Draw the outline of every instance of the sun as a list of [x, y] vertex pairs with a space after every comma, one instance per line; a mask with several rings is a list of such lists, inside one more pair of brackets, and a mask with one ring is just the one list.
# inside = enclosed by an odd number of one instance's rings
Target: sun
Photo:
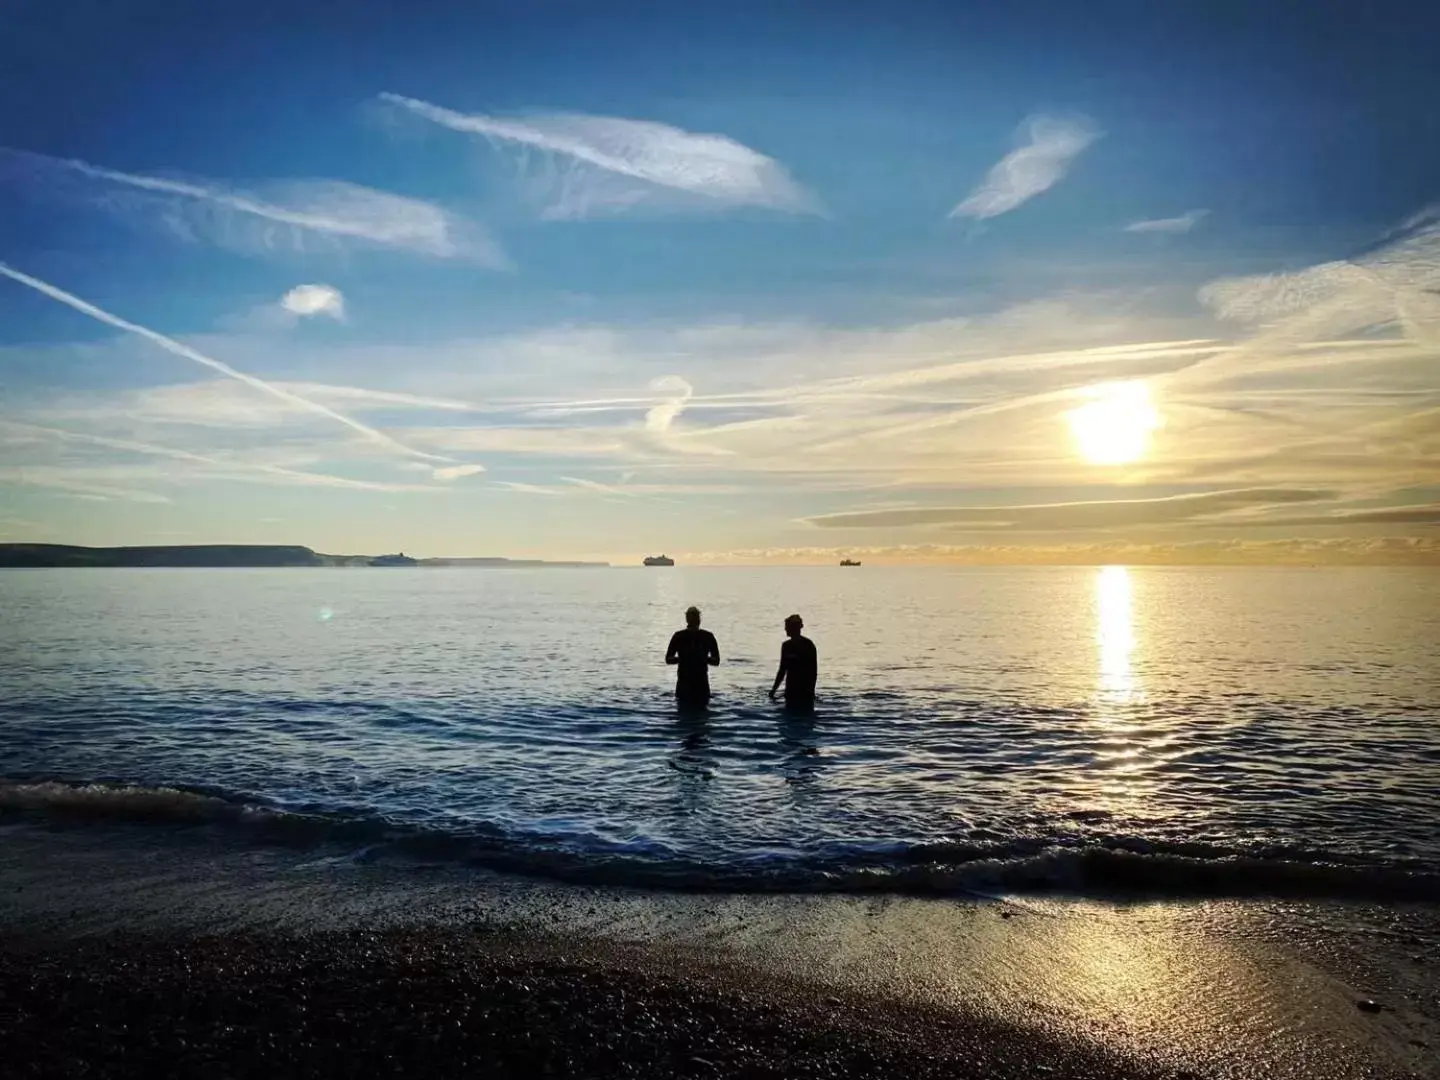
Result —
[[1078, 449], [1085, 460], [1098, 465], [1121, 465], [1139, 460], [1148, 451], [1151, 433], [1163, 425], [1162, 418], [1151, 402], [1148, 388], [1141, 382], [1115, 382], [1092, 387], [1085, 394], [1092, 400], [1068, 412], [1067, 418]]

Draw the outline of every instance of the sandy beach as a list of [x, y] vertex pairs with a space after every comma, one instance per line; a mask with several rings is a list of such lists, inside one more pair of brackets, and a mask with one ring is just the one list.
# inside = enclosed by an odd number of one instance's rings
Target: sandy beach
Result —
[[[7, 824], [0, 849], [0, 1054], [24, 1076], [234, 1075], [435, 1074], [634, 1076], [1304, 1077], [1308, 1079], [1435, 1076], [1431, 1058], [1440, 1006], [1431, 966], [1440, 922], [1426, 906], [1307, 909], [1292, 902], [1156, 902], [1049, 897], [955, 898], [693, 894], [585, 888], [445, 868], [358, 861], [336, 853], [239, 847], [206, 830], [40, 828]], [[1326, 918], [1373, 921], [1370, 955], [1331, 949]]]
[[1180, 1073], [1102, 1052], [1078, 1037], [1042, 1036], [1024, 1026], [832, 991], [732, 967], [681, 960], [662, 951], [605, 948], [566, 936], [539, 937], [494, 930], [429, 928], [299, 935], [246, 932], [201, 937], [110, 934], [82, 943], [31, 948], [10, 941], [0, 962], [1, 1055], [24, 1075], [257, 1075], [458, 1075], [475, 1070], [506, 1076], [975, 1076], [1161, 1077]]

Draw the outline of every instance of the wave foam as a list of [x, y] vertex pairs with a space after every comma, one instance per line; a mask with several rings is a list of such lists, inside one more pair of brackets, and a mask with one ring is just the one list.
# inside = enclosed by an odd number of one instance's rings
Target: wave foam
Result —
[[292, 811], [221, 793], [105, 782], [0, 781], [0, 812], [91, 824], [132, 823], [227, 827], [263, 843], [348, 845], [354, 862], [389, 858], [445, 862], [585, 884], [648, 887], [688, 891], [891, 893], [933, 895], [1050, 892], [1191, 896], [1278, 896], [1321, 899], [1440, 900], [1440, 874], [1396, 867], [1257, 856], [1241, 852], [1170, 850], [1120, 837], [1083, 846], [1039, 845], [1033, 841], [972, 845], [895, 845], [882, 855], [874, 848], [830, 852], [822, 857], [758, 858], [714, 864], [667, 855], [609, 851], [577, 839], [511, 832], [482, 823], [456, 833], [399, 825], [381, 818]]

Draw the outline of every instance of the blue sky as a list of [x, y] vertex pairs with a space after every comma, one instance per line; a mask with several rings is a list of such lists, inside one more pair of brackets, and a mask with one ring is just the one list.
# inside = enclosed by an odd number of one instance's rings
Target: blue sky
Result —
[[707, 11], [671, 4], [435, 4], [413, 17], [382, 4], [48, 4], [19, 0], [0, 47], [0, 540], [87, 543], [287, 542], [333, 551], [635, 559], [657, 549], [697, 560], [968, 559], [1322, 559], [1440, 561], [1440, 133], [1432, 55], [1440, 15], [1335, 4], [735, 4]]

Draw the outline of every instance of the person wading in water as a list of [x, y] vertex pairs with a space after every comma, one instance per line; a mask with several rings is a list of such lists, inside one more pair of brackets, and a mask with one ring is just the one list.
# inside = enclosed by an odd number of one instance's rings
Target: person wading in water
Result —
[[678, 666], [676, 688], [676, 699], [681, 705], [702, 706], [708, 703], [711, 695], [707, 668], [720, 665], [720, 658], [717, 640], [713, 634], [700, 628], [701, 614], [698, 608], [692, 606], [685, 612], [686, 628], [673, 633], [666, 654], [666, 664]]
[[784, 626], [788, 639], [782, 643], [779, 666], [769, 697], [774, 700], [782, 683], [785, 687], [785, 701], [788, 709], [810, 712], [814, 708], [818, 663], [816, 647], [813, 642], [802, 634], [803, 620], [797, 613], [786, 618]]

